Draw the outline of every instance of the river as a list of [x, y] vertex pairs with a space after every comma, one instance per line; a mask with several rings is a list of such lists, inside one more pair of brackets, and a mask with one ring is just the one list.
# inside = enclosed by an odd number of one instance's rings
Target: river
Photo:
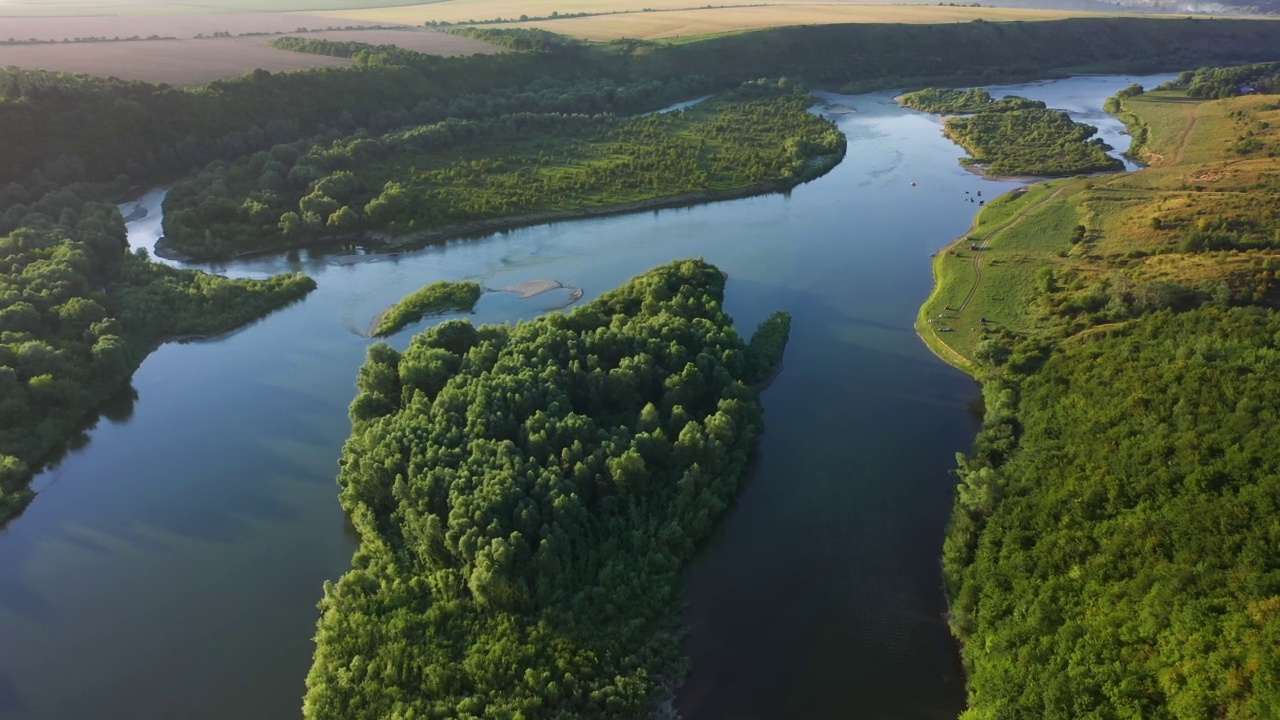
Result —
[[[389, 257], [351, 258], [352, 247], [236, 261], [207, 269], [241, 277], [300, 270], [315, 277], [320, 287], [305, 300], [221, 339], [164, 346], [151, 355], [78, 446], [36, 479], [37, 500], [0, 535], [0, 717], [18, 720], [95, 719], [272, 720], [298, 716], [321, 585], [347, 569], [355, 544], [336, 499], [336, 460], [350, 428], [345, 414], [368, 343], [361, 333], [379, 310], [420, 285], [441, 279], [475, 279], [488, 289], [547, 278], [585, 289], [585, 301], [645, 270], [680, 257], [703, 256], [729, 273], [725, 305], [745, 332], [777, 308], [791, 311], [794, 323], [782, 374], [764, 394], [767, 426], [756, 471], [735, 507], [688, 574], [686, 596], [693, 672], [677, 703], [686, 718], [954, 718], [963, 705], [963, 678], [944, 621], [938, 556], [952, 493], [954, 453], [968, 449], [976, 429], [974, 382], [932, 356], [911, 330], [916, 310], [930, 291], [929, 255], [967, 229], [977, 208], [966, 192], [993, 197], [1017, 184], [983, 179], [961, 168], [935, 117], [895, 107], [890, 93], [826, 98], [858, 112], [833, 116], [850, 139], [846, 160], [831, 173], [792, 192], [691, 207], [545, 225], [441, 244]], [[1149, 86], [1165, 79], [1111, 76], [991, 88], [1037, 98], [1099, 122], [1103, 98], [1134, 81]], [[478, 323], [527, 319], [565, 304], [568, 290], [522, 300], [509, 293], [486, 293], [472, 316]], [[163, 191], [142, 199], [150, 214], [129, 224], [131, 245], [154, 245]], [[402, 348], [420, 325], [391, 338]]]

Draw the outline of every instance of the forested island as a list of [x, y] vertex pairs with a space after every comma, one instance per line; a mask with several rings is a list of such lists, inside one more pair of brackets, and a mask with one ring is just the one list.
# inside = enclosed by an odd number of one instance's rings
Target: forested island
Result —
[[1066, 112], [1047, 109], [1044, 103], [1010, 95], [997, 101], [982, 89], [963, 90], [929, 88], [900, 97], [903, 106], [943, 115], [964, 114], [946, 119], [945, 134], [971, 154], [960, 161], [964, 164], [981, 168], [984, 173], [996, 176], [1029, 176], [1054, 177], [1124, 169], [1123, 163], [1107, 154], [1109, 147], [1099, 139], [1089, 139], [1097, 132], [1095, 127], [1073, 121]]
[[31, 204], [10, 205], [0, 220], [0, 410], [0, 524], [17, 515], [33, 496], [27, 487], [32, 475], [74, 435], [99, 403], [119, 390], [145, 356], [164, 339], [222, 334], [304, 296], [316, 285], [305, 276], [279, 276], [266, 281], [236, 280], [154, 264], [143, 254], [129, 253], [123, 219], [115, 205], [92, 200], [103, 189], [74, 185], [45, 195]]
[[426, 286], [408, 295], [379, 315], [375, 320], [370, 334], [375, 337], [385, 337], [393, 334], [426, 316], [448, 312], [470, 312], [482, 294], [480, 284], [470, 281], [455, 282], [440, 281]]
[[[986, 416], [973, 453], [959, 457], [959, 492], [944, 554], [953, 632], [961, 640], [970, 696], [965, 720], [1008, 717], [1260, 718], [1280, 707], [1280, 539], [1274, 521], [1280, 502], [1274, 372], [1280, 291], [1280, 236], [1277, 232], [1280, 103], [1253, 91], [1276, 77], [1275, 65], [1192, 71], [1153, 92], [1133, 85], [1107, 104], [1125, 118], [1151, 167], [1137, 174], [1075, 179], [1034, 188], [988, 205], [974, 227], [982, 249], [974, 260], [943, 253], [934, 261], [941, 285], [921, 313], [922, 334], [941, 356], [967, 368], [982, 381]], [[1250, 96], [1212, 102], [1193, 99], [1240, 95], [1242, 84]]]
[[902, 106], [930, 113], [942, 115], [967, 114], [985, 112], [1005, 112], [1024, 109], [1043, 109], [1047, 106], [1043, 102], [1010, 95], [996, 101], [985, 88], [958, 89], [954, 88], [926, 88], [921, 90], [904, 94], [897, 99]]
[[722, 309], [725, 276], [714, 266], [690, 259], [657, 268], [569, 313], [548, 315], [521, 325], [474, 327], [467, 321], [448, 321], [417, 336], [402, 354], [382, 343], [370, 348], [350, 411], [353, 429], [340, 462], [341, 499], [362, 539], [351, 570], [325, 591], [303, 716], [349, 720], [409, 716], [637, 717], [652, 712], [684, 675], [679, 612], [680, 572], [729, 506], [746, 475], [763, 421], [757, 386], [778, 363], [786, 342], [788, 317], [776, 314], [746, 345]]
[[[239, 281], [160, 266], [128, 250], [117, 201], [127, 189], [176, 181], [165, 222], [171, 251], [214, 259], [357, 236], [391, 242], [605, 209], [785, 189], [825, 171], [843, 156], [842, 135], [809, 111], [811, 87], [863, 90], [1024, 80], [1078, 71], [1169, 71], [1222, 61], [1275, 59], [1280, 24], [1261, 21], [1091, 18], [1048, 23], [794, 27], [678, 42], [585, 43], [538, 31], [468, 30], [511, 52], [443, 59], [390, 47], [282, 37], [276, 47], [351, 59], [353, 66], [274, 74], [262, 71], [192, 89], [36, 71], [0, 69], [0, 405], [0, 520], [14, 516], [31, 497], [26, 484], [160, 341], [225, 332], [305, 296], [315, 285], [302, 275]], [[972, 719], [1014, 717], [1257, 717], [1280, 704], [1275, 648], [1280, 618], [1272, 438], [1275, 408], [1267, 394], [1280, 274], [1276, 228], [1276, 103], [1264, 96], [1193, 102], [1275, 89], [1275, 66], [1191, 72], [1170, 88], [1116, 99], [1154, 169], [1138, 177], [1062, 179], [988, 206], [967, 241], [978, 257], [938, 255], [939, 288], [925, 316], [952, 319], [951, 346], [922, 330], [934, 348], [984, 381], [987, 419], [975, 451], [960, 460], [960, 490], [944, 556], [953, 632], [963, 641]], [[325, 588], [303, 713], [309, 718], [637, 716], [651, 712], [684, 676], [678, 603], [681, 572], [735, 497], [763, 424], [759, 391], [778, 370], [791, 319], [778, 313], [744, 343], [722, 309], [724, 275], [700, 260], [661, 267], [575, 311], [509, 327], [449, 321], [416, 337], [403, 353], [376, 343], [360, 373], [339, 478], [341, 501], [362, 541], [347, 575]], [[947, 129], [992, 174], [1065, 174], [1116, 168], [1086, 127], [1023, 98], [995, 100], [982, 91], [927, 90], [910, 101], [932, 112], [964, 112]], [[389, 334], [427, 313], [472, 302], [478, 287], [424, 288], [374, 329]], [[679, 113], [646, 114], [706, 94], [715, 99]]]
[[[458, 120], [453, 110], [438, 110], [447, 119], [371, 138], [364, 132], [330, 141], [309, 140], [257, 153], [233, 163], [216, 163], [174, 187], [166, 201], [164, 247], [195, 258], [225, 257], [362, 233], [376, 237], [433, 237], [475, 229], [477, 222], [535, 217], [540, 220], [650, 201], [681, 202], [785, 189], [825, 173], [844, 156], [845, 139], [832, 123], [806, 111], [816, 100], [793, 81], [752, 81], [688, 110], [621, 119], [611, 114], [570, 114], [575, 106], [591, 105], [579, 97], [585, 88], [575, 85], [512, 97], [483, 120]], [[707, 85], [704, 79], [690, 77], [675, 85], [693, 92]], [[626, 86], [610, 89], [617, 93], [638, 92]], [[532, 112], [559, 106], [562, 112]]]

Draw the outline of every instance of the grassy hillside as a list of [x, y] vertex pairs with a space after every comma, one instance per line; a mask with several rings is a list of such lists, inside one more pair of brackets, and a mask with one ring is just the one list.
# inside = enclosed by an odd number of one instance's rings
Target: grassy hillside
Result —
[[1125, 99], [1122, 107], [1142, 121], [1138, 131], [1147, 137], [1138, 156], [1152, 166], [1140, 173], [1053, 181], [995, 199], [978, 215], [972, 231], [934, 258], [937, 289], [921, 311], [919, 328], [928, 341], [971, 360], [978, 345], [997, 329], [1066, 337], [1105, 323], [1122, 322], [1153, 305], [1185, 305], [1216, 295], [1236, 304], [1270, 302], [1273, 293], [1271, 273], [1280, 267], [1280, 242], [1274, 219], [1280, 208], [1280, 165], [1274, 156], [1280, 149], [1280, 106], [1274, 96], [1249, 96], [1214, 102], [1190, 100], [1180, 91], [1161, 91]]
[[1274, 380], [1280, 275], [1280, 103], [1274, 95], [1197, 102], [1177, 88], [1122, 98], [1120, 109], [1144, 139], [1142, 155], [1153, 166], [1139, 173], [1045, 183], [987, 205], [969, 236], [935, 258], [939, 287], [921, 312], [919, 330], [939, 355], [983, 379], [986, 417], [972, 455], [959, 457], [959, 488], [944, 555], [953, 633], [962, 641], [971, 705], [962, 720], [1005, 718], [1270, 718], [1280, 705], [1280, 564], [1280, 484], [1276, 470], [1280, 402]]

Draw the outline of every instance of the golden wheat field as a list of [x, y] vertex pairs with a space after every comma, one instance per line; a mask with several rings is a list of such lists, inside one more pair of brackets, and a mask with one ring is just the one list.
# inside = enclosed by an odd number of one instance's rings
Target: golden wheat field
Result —
[[585, 39], [601, 41], [623, 38], [656, 39], [712, 34], [783, 26], [846, 23], [943, 23], [966, 22], [981, 18], [987, 20], [1051, 20], [1085, 15], [1079, 12], [998, 8], [829, 4], [791, 4], [787, 5], [706, 9], [609, 15], [523, 23], [515, 26], [540, 28]]
[[[184, 38], [165, 40], [0, 45], [0, 67], [11, 66], [87, 74], [184, 86], [202, 85], [217, 79], [238, 76], [260, 68], [274, 72], [351, 64], [346, 59], [278, 50], [267, 45], [271, 36], [221, 38]], [[494, 52], [499, 48], [475, 40], [422, 29], [362, 29], [358, 30], [307, 33], [305, 37], [397, 45], [405, 48], [436, 55], [460, 55]]]
[[[859, 22], [866, 23], [937, 23], [964, 22], [980, 18], [990, 20], [1044, 20], [1087, 15], [1079, 12], [1001, 8], [954, 7], [930, 5], [897, 5], [845, 2], [817, 2], [798, 0], [774, 0], [764, 3], [705, 3], [694, 0], [627, 0], [619, 3], [600, 0], [446, 0], [427, 4], [335, 11], [322, 14], [341, 21], [360, 20], [378, 23], [422, 24], [430, 21], [460, 23], [498, 19], [546, 18], [554, 12], [560, 15], [593, 14], [587, 17], [564, 17], [520, 23], [513, 26], [535, 27], [592, 40], [607, 40], [621, 37], [658, 38], [717, 33], [792, 25]], [[497, 27], [513, 27], [507, 23]]]

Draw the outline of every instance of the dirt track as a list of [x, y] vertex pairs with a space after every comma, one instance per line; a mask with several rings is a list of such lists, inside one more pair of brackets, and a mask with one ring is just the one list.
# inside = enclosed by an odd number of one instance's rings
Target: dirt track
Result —
[[[965, 310], [976, 294], [981, 282], [981, 263], [982, 251], [986, 249], [995, 238], [1020, 224], [1029, 214], [1055, 199], [1059, 195], [1067, 188], [1061, 187], [1046, 198], [1023, 210], [1008, 224], [988, 236], [978, 245], [979, 251], [974, 254], [973, 264], [975, 275], [974, 283], [965, 299], [959, 307], [958, 312]], [[962, 242], [963, 238], [957, 242]]]

